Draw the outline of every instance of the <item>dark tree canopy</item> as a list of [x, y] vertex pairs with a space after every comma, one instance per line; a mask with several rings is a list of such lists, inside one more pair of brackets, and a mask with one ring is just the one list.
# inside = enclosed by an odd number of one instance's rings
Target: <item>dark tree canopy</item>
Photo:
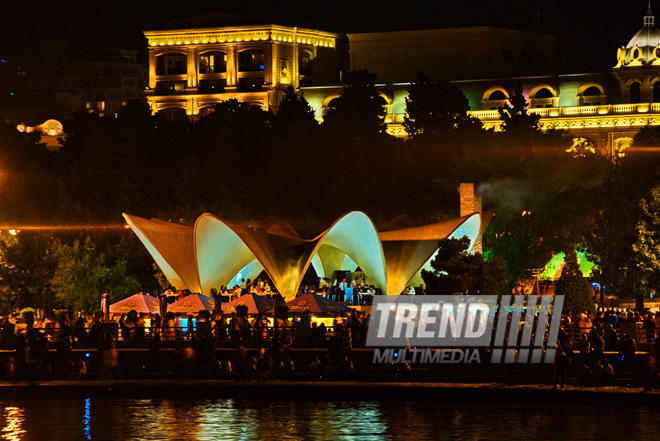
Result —
[[641, 129], [635, 135], [633, 139], [633, 146], [640, 147], [655, 147], [660, 146], [660, 127], [647, 125]]
[[470, 294], [497, 295], [502, 289], [506, 275], [501, 259], [495, 258], [485, 261], [480, 253], [471, 254], [467, 252], [470, 242], [466, 236], [460, 239], [445, 239], [440, 241], [438, 253], [431, 264], [433, 272], [423, 270], [422, 274], [428, 294], [435, 295]]
[[385, 114], [385, 102], [378, 92], [375, 86], [377, 75], [366, 70], [357, 70], [344, 73], [344, 87], [342, 95], [331, 102], [332, 106], [328, 110], [324, 119], [324, 126], [331, 131], [338, 131], [344, 134], [349, 139], [359, 140], [372, 138], [382, 133]]
[[500, 117], [503, 123], [502, 128], [503, 132], [516, 133], [522, 133], [539, 130], [538, 124], [540, 119], [539, 115], [529, 113], [527, 109], [528, 103], [523, 93], [523, 88], [522, 83], [518, 83], [513, 89], [509, 97], [509, 103], [505, 102], [504, 107], [499, 109]]
[[285, 90], [274, 119], [274, 123], [291, 134], [295, 132], [300, 132], [304, 135], [317, 128], [318, 124], [315, 118], [315, 112], [304, 97], [302, 92], [296, 92], [293, 86], [288, 86]]
[[481, 122], [475, 118], [468, 116], [467, 112], [470, 108], [468, 100], [462, 92], [451, 83], [444, 81], [431, 82], [423, 73], [419, 73], [408, 88], [408, 98], [406, 98], [406, 110], [407, 114], [404, 120], [404, 126], [411, 139], [416, 142], [431, 141], [441, 141], [451, 133], [466, 130], [481, 130]]

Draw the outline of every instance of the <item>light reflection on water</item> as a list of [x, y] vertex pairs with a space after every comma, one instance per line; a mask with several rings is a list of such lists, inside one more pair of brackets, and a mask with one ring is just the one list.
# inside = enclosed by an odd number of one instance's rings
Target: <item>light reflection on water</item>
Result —
[[8, 406], [4, 408], [3, 417], [2, 439], [14, 441], [17, 440], [21, 440], [25, 431], [23, 427], [24, 420], [23, 409], [13, 406]]
[[415, 402], [397, 401], [353, 401], [349, 402], [218, 399], [204, 400], [87, 398], [81, 399], [0, 401], [2, 412], [2, 440], [36, 440], [244, 440], [371, 440], [392, 439], [523, 440], [536, 439], [557, 440], [656, 439], [660, 416], [655, 410], [643, 407], [634, 408], [611, 405], [587, 406], [582, 405]]

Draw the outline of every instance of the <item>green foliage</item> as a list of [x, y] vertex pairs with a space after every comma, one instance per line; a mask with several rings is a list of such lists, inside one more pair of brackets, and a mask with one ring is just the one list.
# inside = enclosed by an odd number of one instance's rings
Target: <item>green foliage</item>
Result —
[[637, 228], [643, 216], [640, 200], [648, 197], [650, 189], [660, 183], [660, 177], [657, 172], [659, 163], [657, 158], [626, 156], [623, 160], [611, 166], [604, 183], [597, 193], [594, 205], [598, 210], [595, 214], [593, 224], [587, 242], [588, 248], [600, 271], [599, 281], [604, 295], [614, 295], [620, 298], [633, 298], [643, 294], [642, 283], [644, 279], [644, 272], [639, 265], [639, 256], [634, 250], [632, 245], [636, 243], [639, 237]]
[[63, 307], [72, 311], [80, 311], [91, 312], [98, 309], [102, 293], [109, 293], [109, 300], [113, 302], [140, 291], [140, 287], [135, 278], [126, 274], [126, 262], [118, 261], [111, 266], [106, 266], [105, 255], [96, 249], [91, 239], [87, 238], [82, 245], [76, 240], [71, 245], [55, 242], [53, 251], [58, 262], [51, 283], [57, 299]]
[[495, 295], [502, 290], [506, 274], [501, 259], [495, 258], [485, 261], [482, 255], [478, 253], [472, 254], [467, 253], [470, 242], [466, 236], [460, 239], [444, 239], [439, 242], [439, 250], [431, 265], [434, 271], [423, 270], [422, 276], [426, 285], [427, 294], [438, 295], [468, 294]]
[[637, 240], [633, 245], [633, 250], [636, 256], [640, 270], [644, 272], [647, 281], [650, 287], [655, 290], [660, 289], [660, 186], [656, 186], [651, 189], [649, 197], [641, 200], [640, 205], [641, 212], [640, 219], [636, 227], [637, 233]]
[[467, 99], [461, 91], [449, 82], [444, 81], [432, 82], [423, 73], [419, 73], [408, 88], [408, 96], [406, 100], [406, 116], [404, 120], [404, 127], [410, 138], [416, 143], [445, 141], [448, 135], [463, 132], [475, 133], [482, 130], [482, 124], [478, 119], [468, 116], [469, 104]]
[[48, 309], [55, 307], [53, 292], [49, 285], [54, 273], [56, 262], [50, 247], [53, 238], [47, 235], [26, 232], [21, 232], [19, 236], [10, 236], [5, 233], [0, 238], [0, 314], [7, 314], [22, 306], [26, 306]]
[[[538, 148], [523, 152], [515, 147], [502, 153], [500, 160], [510, 166], [501, 165], [497, 168], [508, 177], [488, 181], [482, 185], [484, 196], [484, 205], [496, 213], [484, 235], [484, 248], [503, 258], [507, 269], [507, 291], [515, 291], [522, 281], [530, 279], [554, 254], [563, 250], [571, 243], [584, 243], [592, 232], [592, 220], [597, 208], [597, 192], [604, 181], [612, 164], [599, 154], [576, 158], [561, 149]], [[526, 155], [523, 161], [518, 161], [521, 155]]]
[[563, 309], [566, 311], [576, 311], [580, 312], [587, 311], [591, 313], [595, 312], [595, 306], [589, 282], [583, 276], [579, 266], [575, 249], [571, 248], [566, 254], [565, 264], [560, 277], [556, 285], [555, 294], [565, 296]]

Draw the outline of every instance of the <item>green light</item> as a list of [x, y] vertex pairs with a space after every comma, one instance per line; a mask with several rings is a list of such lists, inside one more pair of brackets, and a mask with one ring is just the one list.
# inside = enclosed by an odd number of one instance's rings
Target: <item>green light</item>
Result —
[[[565, 255], [562, 251], [551, 258], [549, 262], [545, 266], [543, 270], [538, 277], [539, 280], [556, 280], [560, 277], [564, 264]], [[595, 264], [587, 259], [585, 252], [577, 251], [577, 257], [580, 268], [584, 277], [590, 277], [591, 273], [595, 266]]]

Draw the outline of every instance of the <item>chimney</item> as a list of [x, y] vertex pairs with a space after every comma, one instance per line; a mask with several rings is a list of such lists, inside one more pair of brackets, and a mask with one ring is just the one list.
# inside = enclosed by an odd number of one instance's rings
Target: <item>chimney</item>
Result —
[[460, 217], [465, 216], [471, 214], [475, 212], [475, 204], [474, 183], [460, 183]]

